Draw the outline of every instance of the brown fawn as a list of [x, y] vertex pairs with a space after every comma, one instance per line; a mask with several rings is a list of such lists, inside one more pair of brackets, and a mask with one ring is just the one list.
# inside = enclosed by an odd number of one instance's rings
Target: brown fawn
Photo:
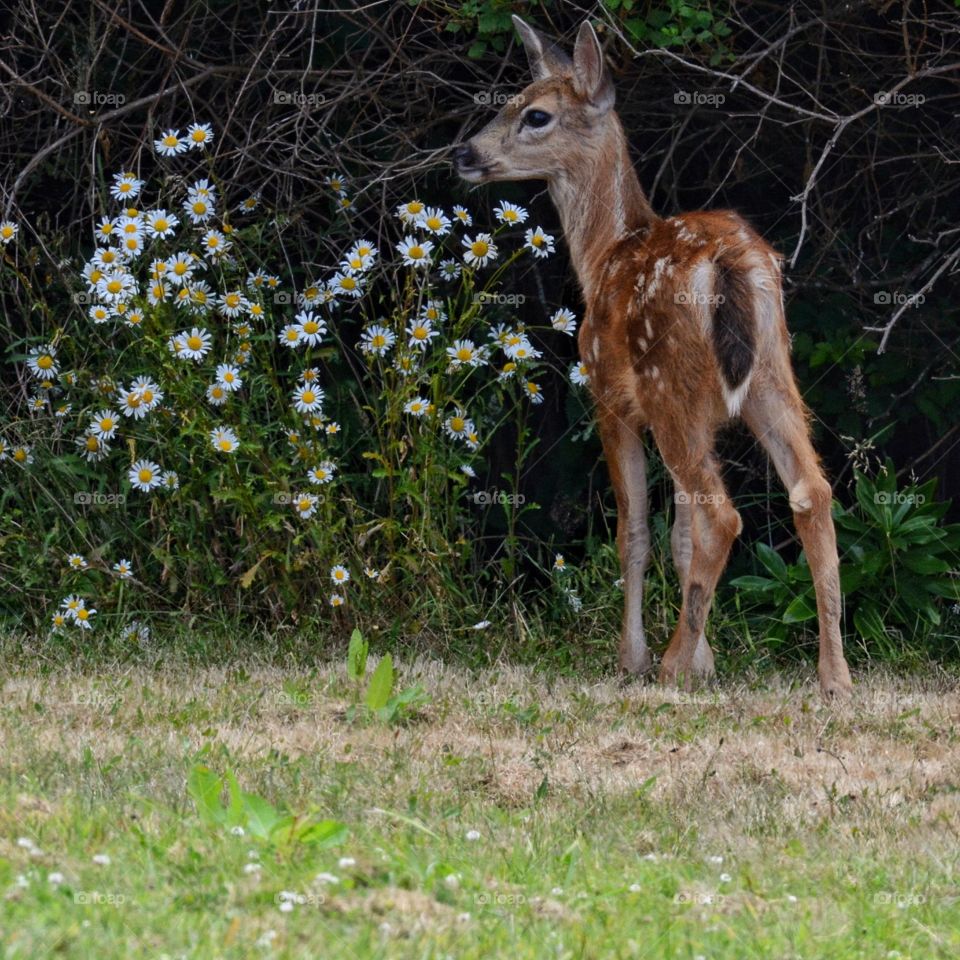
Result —
[[662, 219], [650, 206], [631, 162], [598, 38], [588, 21], [580, 26], [572, 59], [529, 25], [514, 16], [535, 79], [479, 133], [453, 151], [457, 173], [471, 184], [510, 180], [545, 180], [558, 213], [587, 308], [577, 342], [587, 371], [618, 510], [617, 542], [626, 597], [619, 653], [620, 667], [630, 673], [648, 672], [652, 663], [642, 624], [642, 590], [649, 549], [643, 431], [649, 428], [675, 485], [676, 517], [670, 543], [684, 594], [679, 619], [661, 665], [660, 680], [690, 686], [714, 673], [713, 654], [703, 632], [717, 582], [743, 524], [726, 494], [713, 444], [719, 426], [739, 415], [767, 451], [785, 487], [815, 586], [819, 624], [819, 680], [826, 697], [849, 695], [851, 683], [839, 629], [841, 599], [830, 489], [809, 436], [808, 415], [792, 373], [782, 296], [779, 255], [737, 214], [729, 211], [695, 212]]

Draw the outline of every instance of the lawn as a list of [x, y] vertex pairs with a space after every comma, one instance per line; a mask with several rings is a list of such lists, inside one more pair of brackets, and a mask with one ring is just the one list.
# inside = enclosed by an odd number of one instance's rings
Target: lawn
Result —
[[[249, 659], [230, 665], [50, 663], [35, 655], [6, 670], [0, 707], [0, 937], [6, 958], [252, 957], [521, 958], [952, 958], [960, 954], [958, 693], [954, 676], [896, 678], [888, 672], [860, 673], [854, 704], [836, 710], [822, 705], [810, 677], [775, 673], [689, 695], [605, 676], [578, 679], [512, 665], [480, 671], [424, 659], [401, 664], [402, 685], [420, 682], [430, 699], [389, 723], [352, 708], [358, 694], [341, 663], [308, 668]], [[235, 805], [223, 806], [218, 786], [233, 776]]]

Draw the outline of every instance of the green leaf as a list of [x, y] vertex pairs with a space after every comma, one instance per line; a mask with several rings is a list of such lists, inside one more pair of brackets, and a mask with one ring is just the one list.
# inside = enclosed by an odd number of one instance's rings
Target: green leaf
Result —
[[386, 654], [380, 661], [371, 678], [366, 694], [366, 705], [372, 710], [379, 710], [386, 705], [390, 697], [394, 680], [391, 654]]
[[771, 575], [782, 582], [787, 580], [787, 565], [779, 554], [766, 544], [762, 543], [757, 543], [756, 549], [758, 556], [761, 562]]
[[187, 791], [195, 803], [199, 815], [204, 822], [213, 825], [218, 825], [224, 823], [226, 816], [226, 811], [222, 804], [220, 799], [223, 788], [223, 783], [206, 765], [195, 765], [189, 772], [187, 784]]
[[368, 642], [364, 639], [360, 630], [355, 628], [351, 635], [348, 651], [347, 664], [348, 677], [359, 682], [365, 676], [368, 653]]
[[261, 839], [267, 840], [280, 819], [278, 812], [268, 801], [256, 795], [243, 792], [241, 796], [246, 818], [246, 826], [251, 834]]
[[789, 605], [785, 611], [783, 617], [783, 623], [799, 623], [816, 617], [816, 609], [812, 607], [807, 598], [803, 596], [797, 596]]
[[343, 843], [349, 835], [349, 828], [341, 822], [329, 819], [306, 825], [297, 835], [298, 841], [303, 844], [313, 845], [324, 848]]

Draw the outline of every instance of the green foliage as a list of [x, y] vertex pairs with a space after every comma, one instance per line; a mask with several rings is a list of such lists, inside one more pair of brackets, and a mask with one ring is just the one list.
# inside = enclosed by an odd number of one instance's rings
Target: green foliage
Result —
[[322, 849], [340, 844], [347, 838], [348, 830], [345, 825], [334, 820], [317, 818], [314, 813], [303, 816], [283, 813], [263, 798], [242, 790], [234, 774], [228, 770], [222, 779], [205, 765], [197, 764], [191, 768], [187, 782], [187, 790], [202, 821], [212, 827], [243, 833], [278, 849], [288, 851], [302, 845]]
[[[364, 695], [362, 705], [355, 703], [348, 711], [348, 718], [355, 719], [361, 716], [373, 717], [388, 725], [406, 722], [413, 718], [422, 707], [431, 701], [421, 684], [417, 683], [393, 694], [396, 679], [392, 657], [388, 652], [381, 659], [372, 673]], [[347, 672], [357, 691], [365, 677], [368, 645], [359, 630], [355, 629], [351, 637], [347, 660]]]
[[[871, 654], [896, 660], [905, 642], [923, 641], [932, 629], [941, 625], [944, 603], [960, 603], [960, 525], [941, 523], [950, 503], [934, 500], [935, 480], [898, 488], [893, 464], [889, 460], [875, 479], [857, 471], [855, 478], [856, 503], [845, 510], [835, 502], [833, 511], [837, 533], [841, 586], [855, 631]], [[740, 592], [740, 601], [753, 619], [763, 621], [768, 637], [783, 641], [792, 625], [804, 623], [816, 616], [815, 591], [806, 557], [802, 554], [796, 563], [788, 565], [769, 545], [757, 544], [757, 558], [766, 574], [736, 577], [729, 585]]]

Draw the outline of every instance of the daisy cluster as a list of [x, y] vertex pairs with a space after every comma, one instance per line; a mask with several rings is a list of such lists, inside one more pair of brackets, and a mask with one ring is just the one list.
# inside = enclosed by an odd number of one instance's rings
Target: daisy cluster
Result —
[[[384, 301], [367, 295], [380, 277], [394, 285], [394, 313], [370, 323], [365, 312], [354, 347], [395, 397], [397, 415], [412, 438], [422, 427], [473, 454], [482, 446], [475, 413], [481, 382], [470, 377], [484, 370], [483, 384], [516, 384], [521, 397], [536, 405], [545, 400], [535, 372], [543, 366], [543, 355], [523, 324], [485, 320], [479, 295], [495, 289], [503, 268], [522, 255], [543, 259], [555, 253], [555, 239], [540, 227], [526, 227], [528, 211], [504, 200], [493, 211], [497, 226], [488, 231], [474, 229], [473, 215], [462, 205], [448, 211], [413, 199], [395, 209], [400, 235], [386, 264], [376, 243], [362, 236], [346, 245], [335, 268], [325, 277], [311, 277], [295, 294], [282, 293], [280, 276], [244, 266], [227, 210], [248, 215], [261, 205], [257, 193], [228, 208], [212, 175], [195, 179], [172, 178], [180, 192], [167, 204], [144, 202], [149, 185], [134, 172], [123, 170], [113, 175], [109, 191], [114, 207], [94, 223], [94, 251], [79, 270], [83, 292], [77, 295], [89, 323], [110, 338], [141, 338], [148, 370], [129, 365], [123, 377], [63, 369], [64, 343], [78, 339], [61, 332], [25, 353], [25, 379], [35, 387], [29, 406], [63, 420], [60, 431], [81, 459], [93, 465], [120, 453], [127, 483], [137, 497], [174, 496], [182, 478], [167, 457], [179, 456], [176, 444], [150, 443], [182, 424], [201, 423], [208, 463], [225, 464], [239, 452], [260, 458], [266, 452], [240, 412], [258, 380], [276, 381], [275, 354], [292, 359], [295, 370], [282, 421], [295, 483], [273, 498], [301, 521], [331, 521], [325, 490], [337, 482], [340, 466], [329, 448], [341, 425], [327, 414], [321, 362], [344, 342], [349, 325], [338, 320], [336, 310]], [[172, 159], [209, 148], [215, 140], [210, 124], [198, 123], [181, 132], [169, 128], [154, 142], [158, 155]], [[96, 610], [74, 587], [53, 615], [53, 626], [90, 630]], [[34, 449], [0, 439], [0, 460], [26, 469], [34, 463]], [[331, 607], [344, 605], [351, 576], [344, 562], [331, 567]], [[572, 311], [562, 307], [549, 316], [549, 330], [572, 337], [578, 324]], [[326, 181], [342, 210], [351, 207], [345, 176], [333, 172]], [[102, 569], [122, 581], [133, 576], [133, 562], [123, 559]], [[76, 410], [60, 396], [81, 385], [93, 393]], [[16, 223], [0, 222], [0, 245], [12, 244], [20, 231]], [[588, 382], [587, 368], [576, 363], [568, 376], [577, 387]], [[78, 573], [88, 568], [80, 555], [69, 555], [67, 566]], [[386, 574], [368, 567], [365, 576], [377, 580]], [[459, 468], [469, 478], [477, 472], [465, 462]], [[296, 304], [286, 312], [275, 308], [282, 303]], [[251, 365], [255, 344], [260, 364]], [[190, 456], [191, 471], [202, 462]], [[124, 347], [125, 359], [137, 353]]]

